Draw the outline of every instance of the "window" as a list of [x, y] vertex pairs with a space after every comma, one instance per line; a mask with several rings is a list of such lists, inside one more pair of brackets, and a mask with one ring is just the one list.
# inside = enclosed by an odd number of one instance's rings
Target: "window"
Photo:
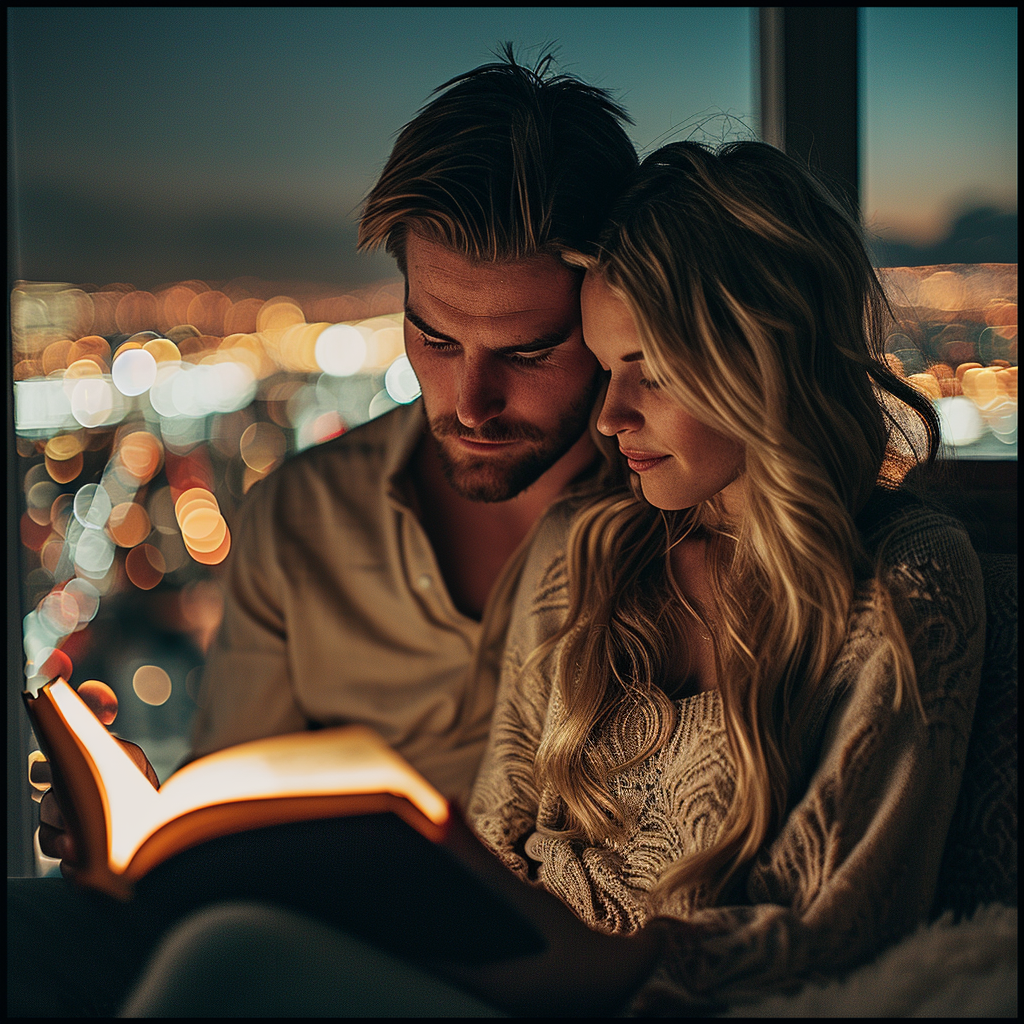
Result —
[[[12, 220], [11, 299], [16, 475], [11, 565], [20, 565], [8, 641], [10, 681], [63, 669], [76, 685], [95, 678], [113, 687], [121, 707], [113, 727], [144, 747], [163, 779], [185, 753], [199, 670], [221, 615], [220, 579], [235, 507], [252, 483], [290, 455], [416, 396], [417, 386], [401, 353], [402, 286], [389, 257], [354, 254], [357, 205], [385, 161], [396, 131], [443, 81], [489, 59], [504, 39], [519, 43], [521, 60], [535, 59], [553, 43], [560, 68], [611, 90], [637, 119], [632, 135], [641, 152], [694, 132], [714, 138], [752, 132], [749, 9], [731, 8], [553, 9], [535, 8], [15, 8], [8, 10]], [[15, 692], [9, 698], [15, 740], [9, 744], [10, 866], [25, 864], [24, 841], [33, 818], [25, 804], [26, 738]]]

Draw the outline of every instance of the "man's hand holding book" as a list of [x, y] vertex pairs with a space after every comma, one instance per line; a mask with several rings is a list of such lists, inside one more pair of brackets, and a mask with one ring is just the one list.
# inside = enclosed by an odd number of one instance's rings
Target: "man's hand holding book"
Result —
[[[61, 860], [60, 869], [65, 878], [74, 879], [78, 855], [72, 835], [68, 831], [55, 793], [51, 787], [43, 796], [40, 805], [39, 846], [45, 856]], [[79, 695], [90, 709], [103, 724], [109, 726], [115, 719], [118, 707], [116, 694], [105, 684], [90, 680], [78, 688]], [[142, 749], [135, 743], [118, 738], [118, 742], [154, 788], [159, 788], [160, 783], [157, 774]], [[35, 767], [35, 777], [48, 782], [49, 765], [43, 762]]]

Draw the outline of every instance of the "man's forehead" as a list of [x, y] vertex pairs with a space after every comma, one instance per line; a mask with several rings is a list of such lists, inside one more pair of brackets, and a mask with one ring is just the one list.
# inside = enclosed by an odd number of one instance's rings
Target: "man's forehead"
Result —
[[411, 235], [407, 253], [407, 279], [410, 305], [415, 308], [424, 305], [473, 317], [497, 317], [521, 315], [552, 316], [561, 317], [578, 311], [580, 276], [553, 256], [544, 254], [513, 261], [488, 261], [473, 259], [444, 246]]

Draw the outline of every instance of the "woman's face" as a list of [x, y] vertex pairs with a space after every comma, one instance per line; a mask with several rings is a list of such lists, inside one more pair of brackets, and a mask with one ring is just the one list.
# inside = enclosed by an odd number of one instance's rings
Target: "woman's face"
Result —
[[670, 510], [689, 508], [723, 491], [729, 511], [738, 512], [741, 502], [743, 447], [695, 419], [644, 377], [644, 363], [638, 330], [626, 305], [611, 292], [601, 275], [588, 271], [582, 287], [581, 300], [584, 341], [610, 376], [607, 392], [597, 426], [604, 435], [616, 437], [631, 470], [638, 473], [644, 497], [655, 507]]

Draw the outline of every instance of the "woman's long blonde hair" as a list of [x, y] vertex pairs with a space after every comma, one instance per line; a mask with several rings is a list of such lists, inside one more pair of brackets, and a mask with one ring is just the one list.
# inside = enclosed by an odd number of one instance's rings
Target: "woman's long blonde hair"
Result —
[[[856, 219], [799, 163], [764, 143], [732, 143], [715, 150], [694, 142], [668, 144], [645, 160], [592, 251], [569, 259], [597, 274], [630, 309], [639, 328], [647, 376], [691, 414], [744, 447], [746, 508], [740, 521], [731, 521], [718, 498], [675, 513], [655, 509], [635, 490], [608, 495], [578, 514], [568, 540], [569, 608], [562, 630], [539, 650], [525, 668], [552, 667], [565, 712], [538, 752], [535, 773], [563, 798], [562, 834], [598, 843], [623, 835], [631, 821], [607, 785], [611, 775], [650, 756], [667, 740], [675, 724], [671, 671], [688, 615], [711, 633], [725, 726], [737, 773], [734, 801], [715, 844], [668, 869], [657, 889], [705, 884], [719, 894], [781, 824], [800, 783], [810, 714], [829, 668], [846, 638], [856, 584], [871, 580], [897, 668], [896, 702], [918, 693], [909, 649], [887, 589], [860, 539], [855, 519], [878, 484], [887, 451], [901, 427], [879, 400], [884, 391], [921, 417], [930, 461], [938, 448], [938, 424], [931, 404], [891, 371], [881, 353], [891, 312], [869, 260]], [[692, 533], [705, 539], [714, 613], [706, 620], [685, 601], [668, 564], [671, 548]], [[627, 764], [611, 763], [595, 736], [603, 725], [633, 706], [646, 709], [639, 752]]]

